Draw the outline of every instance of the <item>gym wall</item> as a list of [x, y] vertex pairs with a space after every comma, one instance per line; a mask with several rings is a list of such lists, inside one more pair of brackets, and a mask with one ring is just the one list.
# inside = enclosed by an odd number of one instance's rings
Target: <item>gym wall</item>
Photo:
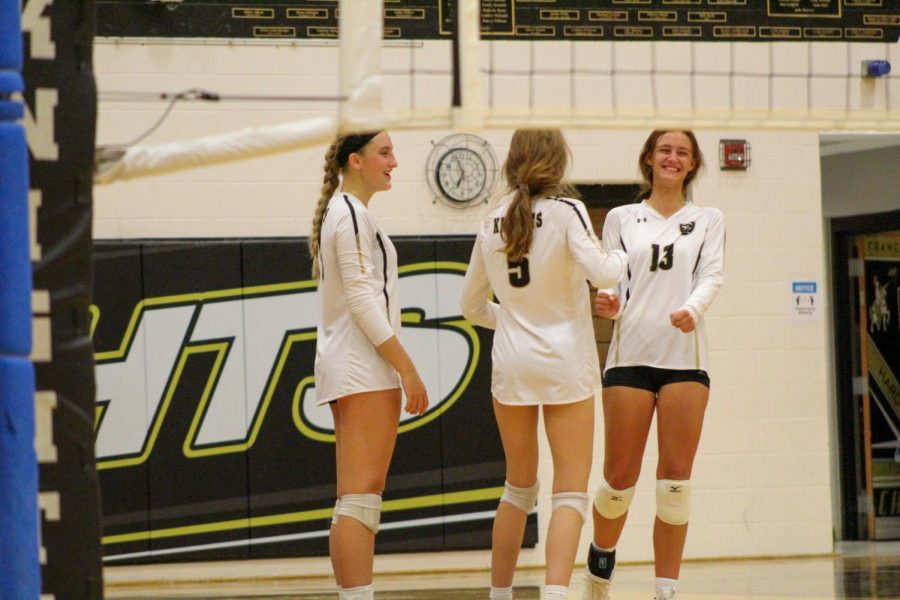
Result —
[[[693, 478], [696, 488], [686, 558], [819, 554], [832, 550], [832, 532], [828, 405], [831, 400], [826, 345], [829, 324], [824, 266], [818, 135], [812, 132], [700, 131], [698, 136], [709, 165], [694, 187], [694, 202], [723, 209], [727, 222], [726, 283], [707, 317], [711, 351], [712, 394]], [[218, 240], [231, 252], [255, 238], [286, 238], [291, 244], [307, 236], [321, 181], [324, 146], [291, 153], [97, 188], [94, 226], [99, 248], [134, 240], [132, 254], [146, 253], [144, 240], [166, 238], [188, 245], [199, 238]], [[335, 66], [313, 48], [283, 45], [156, 42], [143, 44], [107, 40], [96, 45], [95, 56], [99, 90], [176, 90], [201, 87], [226, 93], [295, 93], [303, 89], [334, 89]], [[426, 183], [425, 164], [433, 143], [450, 131], [393, 131], [398, 163], [392, 191], [375, 196], [370, 208], [391, 237], [425, 236], [439, 248], [451, 244], [456, 261], [467, 261], [467, 242], [488, 205], [457, 210], [435, 201]], [[146, 143], [160, 143], [264, 124], [274, 124], [331, 111], [334, 107], [257, 101], [215, 105], [180, 105]], [[637, 154], [649, 131], [617, 130], [565, 130], [575, 158], [570, 178], [579, 182], [623, 183], [637, 180]], [[654, 505], [655, 435], [651, 436], [629, 523], [620, 545], [622, 561], [651, 560]], [[98, 137], [101, 144], [129, 141], [150, 126], [161, 114], [163, 103], [104, 101], [101, 93]], [[791, 281], [819, 281], [824, 306], [816, 319], [802, 324], [791, 319]], [[719, 139], [744, 138], [752, 144], [752, 164], [746, 172], [718, 169]], [[490, 559], [487, 551], [431, 553], [422, 568], [485, 567]], [[544, 484], [539, 501], [537, 546], [522, 553], [521, 565], [542, 565], [551, 487]], [[273, 273], [289, 281], [301, 281], [305, 261], [299, 253], [294, 260], [279, 261]], [[473, 405], [484, 411], [490, 401], [486, 388], [468, 393], [442, 419]], [[480, 132], [503, 161], [512, 132], [505, 129]], [[182, 436], [167, 452], [192, 469], [204, 461], [192, 458]], [[454, 431], [453, 447], [477, 447], [483, 440], [465, 428]], [[283, 453], [277, 471], [289, 474], [305, 467], [304, 457]], [[602, 463], [602, 423], [598, 419], [592, 487], [597, 483]], [[699, 45], [700, 58], [713, 66], [728, 68], [712, 47]], [[551, 482], [550, 454], [542, 437], [540, 479]], [[237, 255], [231, 268], [217, 274], [231, 286], [241, 285]], [[175, 282], [182, 265], [179, 258], [154, 277]], [[329, 573], [327, 561], [308, 559], [303, 571]], [[407, 557], [380, 560], [382, 568], [408, 569]], [[115, 534], [117, 521], [105, 502], [106, 535]], [[406, 243], [399, 249], [402, 263], [412, 262], [417, 253]], [[117, 293], [103, 287], [98, 263], [98, 295]], [[110, 348], [122, 343], [110, 329]], [[108, 435], [101, 420], [97, 439]], [[402, 61], [400, 50], [386, 59]], [[106, 317], [100, 312], [97, 336]], [[697, 93], [719, 93], [713, 86]], [[195, 416], [184, 407], [183, 420]], [[148, 475], [148, 485], [163, 485]], [[131, 298], [132, 305], [148, 293]], [[160, 398], [147, 398], [148, 407]], [[582, 544], [590, 537], [586, 526]]]

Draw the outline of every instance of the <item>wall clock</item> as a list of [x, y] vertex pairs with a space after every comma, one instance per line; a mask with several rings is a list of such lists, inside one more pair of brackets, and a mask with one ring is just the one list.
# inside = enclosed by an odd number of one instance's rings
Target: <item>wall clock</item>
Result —
[[433, 143], [433, 148], [426, 164], [426, 178], [432, 191], [435, 195], [435, 201], [440, 200], [456, 209], [488, 201], [494, 190], [498, 175], [498, 164], [496, 156], [488, 142], [480, 137], [470, 134], [453, 134]]

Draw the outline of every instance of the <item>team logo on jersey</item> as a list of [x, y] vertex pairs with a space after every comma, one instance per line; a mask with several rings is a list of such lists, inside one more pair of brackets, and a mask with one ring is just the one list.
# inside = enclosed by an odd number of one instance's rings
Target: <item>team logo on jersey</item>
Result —
[[689, 235], [693, 231], [695, 226], [695, 222], [694, 221], [684, 224], [679, 224], [680, 231], [682, 235]]

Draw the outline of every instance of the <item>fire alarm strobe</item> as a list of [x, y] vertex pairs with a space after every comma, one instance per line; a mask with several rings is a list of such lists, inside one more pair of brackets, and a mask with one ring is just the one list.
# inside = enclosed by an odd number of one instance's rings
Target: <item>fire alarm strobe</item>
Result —
[[745, 140], [730, 139], [732, 140], [720, 140], [719, 156], [720, 160], [720, 168], [723, 170], [746, 170], [750, 163], [750, 144]]

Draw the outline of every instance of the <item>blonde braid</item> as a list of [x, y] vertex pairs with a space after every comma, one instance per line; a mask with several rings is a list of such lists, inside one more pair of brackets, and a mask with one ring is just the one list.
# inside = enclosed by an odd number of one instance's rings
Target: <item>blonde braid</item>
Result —
[[312, 270], [313, 276], [317, 281], [320, 276], [319, 262], [320, 240], [322, 224], [328, 203], [339, 184], [340, 167], [336, 159], [338, 151], [345, 138], [341, 137], [336, 139], [329, 148], [325, 156], [325, 160], [323, 184], [312, 222], [312, 230], [309, 241], [309, 253], [312, 259]]

